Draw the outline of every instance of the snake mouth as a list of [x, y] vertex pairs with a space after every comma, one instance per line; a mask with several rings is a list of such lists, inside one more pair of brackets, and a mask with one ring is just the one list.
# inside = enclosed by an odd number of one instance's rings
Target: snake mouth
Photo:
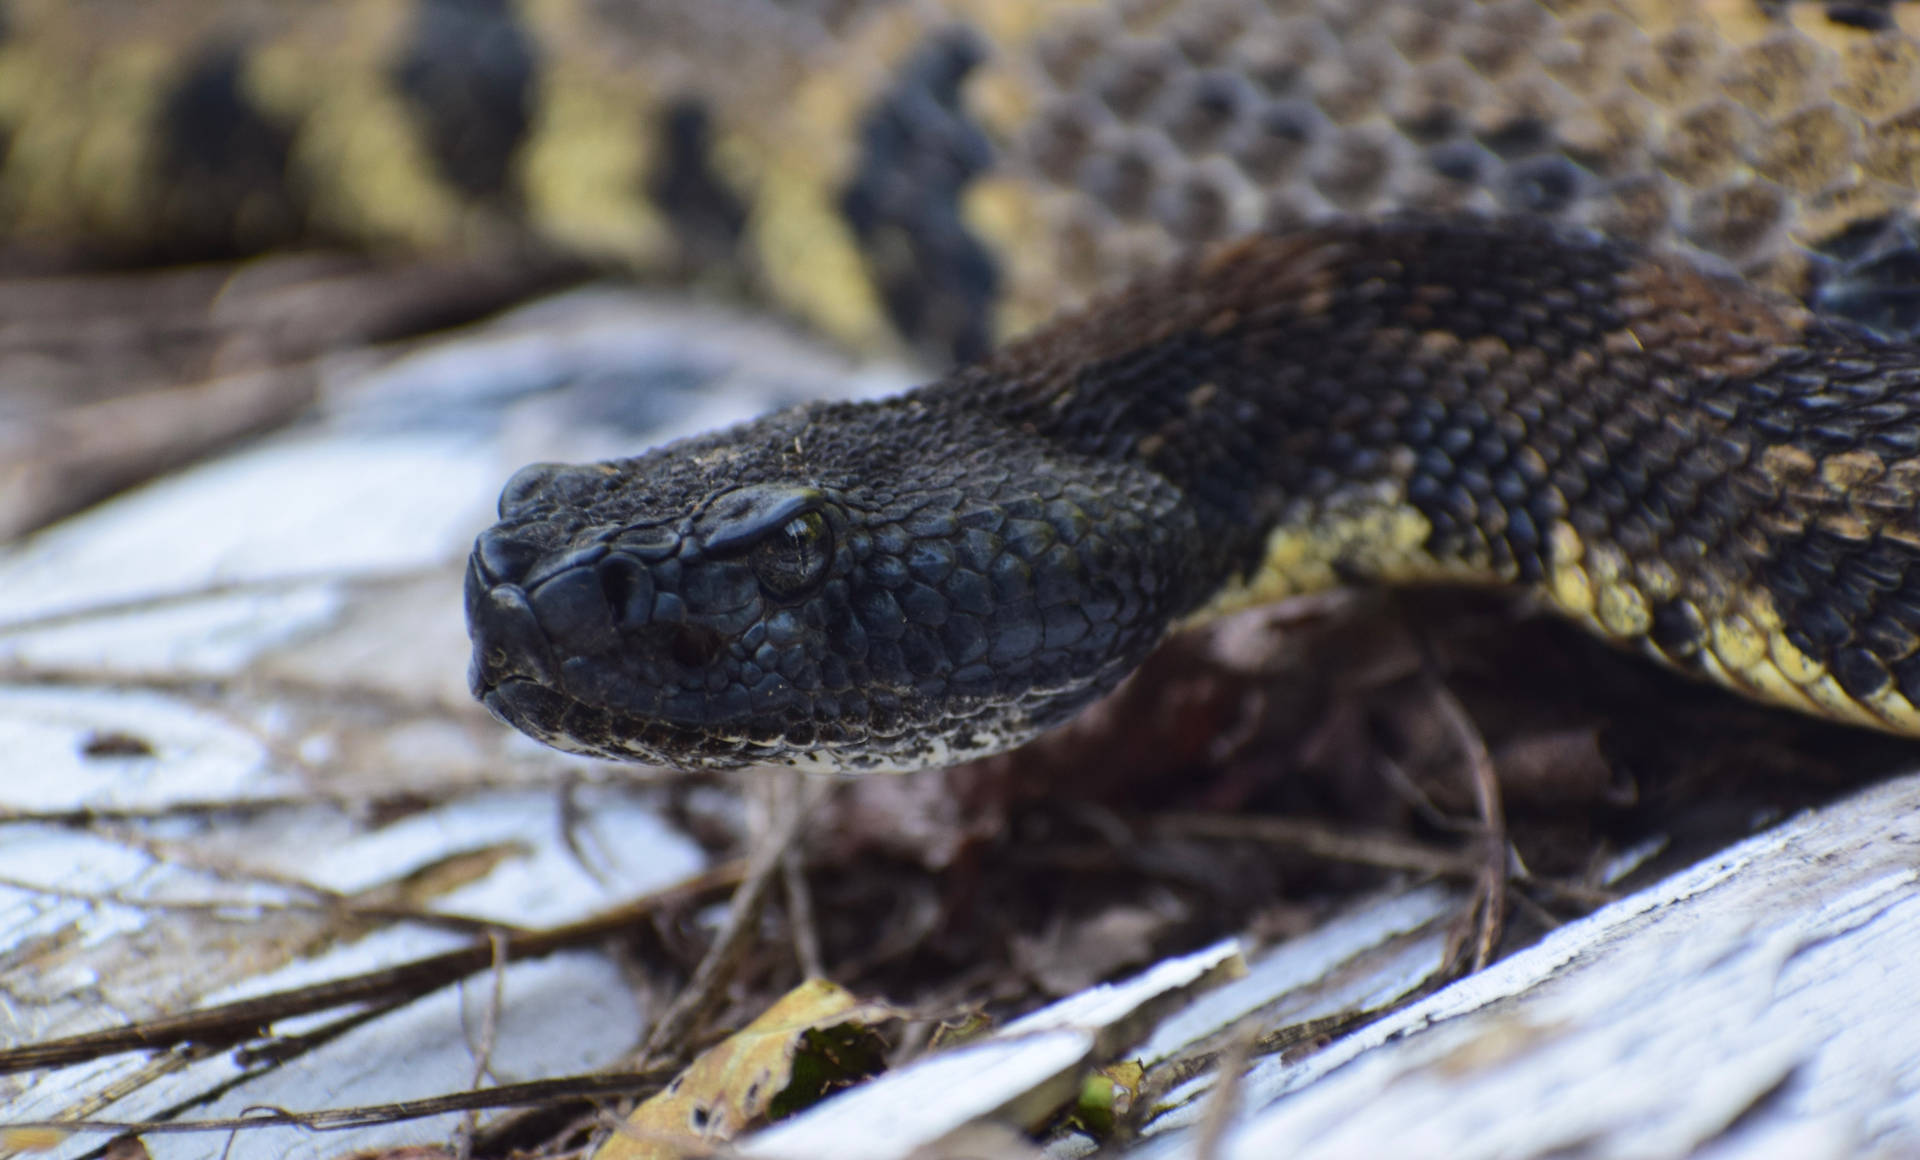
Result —
[[551, 744], [552, 731], [543, 727], [540, 722], [551, 719], [552, 710], [559, 708], [558, 699], [553, 690], [524, 677], [506, 677], [483, 690], [476, 687], [476, 696], [495, 718], [503, 723]]
[[723, 770], [779, 760], [776, 752], [758, 752], [740, 742], [706, 730], [677, 726], [662, 721], [608, 712], [574, 700], [563, 693], [526, 677], [508, 676], [479, 694], [479, 698], [496, 719], [543, 743], [568, 752], [605, 759]]

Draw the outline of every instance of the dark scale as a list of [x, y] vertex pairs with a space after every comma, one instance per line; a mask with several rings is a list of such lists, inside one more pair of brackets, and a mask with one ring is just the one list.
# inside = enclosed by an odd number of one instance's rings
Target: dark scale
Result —
[[1325, 132], [1323, 119], [1316, 108], [1304, 101], [1288, 100], [1268, 104], [1255, 115], [1253, 123], [1233, 149], [1233, 155], [1251, 178], [1276, 185], [1291, 176], [1295, 167], [1308, 153], [1317, 138]]
[[1169, 88], [1183, 69], [1176, 48], [1166, 42], [1155, 39], [1130, 41], [1114, 47], [1093, 78], [1092, 91], [1120, 120], [1131, 122], [1139, 119]]
[[1549, 154], [1535, 157], [1510, 165], [1502, 176], [1500, 195], [1502, 205], [1510, 211], [1551, 216], [1566, 211], [1582, 199], [1591, 183], [1591, 175], [1576, 163], [1563, 156]]
[[[611, 756], [704, 767], [771, 761], [841, 769], [910, 768], [1009, 746], [1062, 720], [1120, 680], [1170, 627], [1261, 569], [1275, 528], [1316, 542], [1341, 580], [1476, 578], [1485, 584], [1544, 583], [1576, 563], [1599, 586], [1598, 555], [1559, 561], [1555, 527], [1569, 524], [1590, 552], [1677, 577], [1681, 591], [1649, 601], [1641, 643], [1694, 672], [1740, 599], [1765, 591], [1787, 638], [1857, 699], [1920, 689], [1920, 518], [1904, 508], [1858, 517], [1878, 463], [1867, 448], [1917, 443], [1920, 354], [1822, 325], [1676, 263], [1529, 220], [1409, 218], [1256, 238], [1189, 261], [925, 388], [888, 401], [803, 407], [604, 467], [527, 468], [503, 493], [500, 523], [479, 538], [467, 578], [475, 692], [502, 718], [555, 745]], [[1422, 518], [1425, 542], [1372, 544], [1334, 537], [1324, 521], [1357, 503], [1388, 503]], [[1849, 473], [1868, 482], [1852, 493], [1831, 481]]]
[[1187, 80], [1165, 101], [1159, 117], [1170, 137], [1186, 154], [1198, 156], [1214, 150], [1222, 138], [1240, 123], [1257, 100], [1250, 83], [1227, 70], [1198, 73]]
[[1548, 122], [1532, 116], [1520, 116], [1489, 126], [1476, 135], [1481, 144], [1503, 159], [1515, 160], [1535, 155], [1551, 147], [1553, 143], [1552, 127]]
[[1920, 547], [1877, 537], [1852, 542], [1816, 527], [1802, 536], [1777, 537], [1770, 562], [1762, 573], [1781, 612], [1788, 638], [1806, 654], [1829, 664], [1842, 687], [1855, 697], [1876, 694], [1893, 679], [1893, 666], [1908, 660], [1913, 651], [1911, 627], [1916, 625], [1914, 598], [1920, 591]]

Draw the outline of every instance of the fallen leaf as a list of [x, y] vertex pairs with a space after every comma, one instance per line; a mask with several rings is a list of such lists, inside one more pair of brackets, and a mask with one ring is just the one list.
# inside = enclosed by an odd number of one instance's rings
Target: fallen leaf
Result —
[[50, 1151], [63, 1145], [69, 1137], [69, 1133], [51, 1128], [10, 1128], [0, 1132], [0, 1148], [19, 1152]]
[[744, 1131], [812, 1105], [825, 1096], [877, 1073], [883, 1066], [883, 1046], [870, 1025], [897, 1016], [890, 1006], [862, 1001], [831, 982], [812, 979], [787, 993], [747, 1026], [702, 1054], [665, 1089], [635, 1108], [619, 1132], [595, 1153], [594, 1160], [671, 1160], [707, 1154], [713, 1144], [731, 1140]]

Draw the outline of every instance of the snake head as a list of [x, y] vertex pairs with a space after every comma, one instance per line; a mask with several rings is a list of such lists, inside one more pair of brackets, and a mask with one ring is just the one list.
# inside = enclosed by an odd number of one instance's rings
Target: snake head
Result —
[[[1002, 750], [1057, 722], [1118, 681], [1163, 632], [1179, 562], [1163, 484], [1146, 475], [1119, 487], [1114, 465], [1094, 465], [1086, 478], [1008, 451], [1004, 437], [932, 454], [898, 430], [914, 418], [882, 410], [839, 410], [823, 423], [805, 409], [614, 464], [526, 467], [504, 488], [499, 522], [476, 540], [465, 583], [474, 693], [502, 720], [558, 748], [688, 769], [775, 763], [829, 771], [904, 770]], [[937, 438], [967, 438], [942, 424]]]

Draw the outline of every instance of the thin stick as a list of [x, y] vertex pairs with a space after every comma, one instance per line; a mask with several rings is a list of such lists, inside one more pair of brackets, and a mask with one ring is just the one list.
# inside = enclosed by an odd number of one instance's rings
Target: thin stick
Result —
[[807, 881], [804, 854], [798, 843], [785, 850], [781, 864], [791, 936], [797, 961], [806, 977], [812, 979], [825, 977], [823, 957], [817, 928], [815, 924], [810, 887]]
[[[493, 966], [499, 954], [491, 940], [356, 976], [311, 985], [106, 1030], [0, 1049], [0, 1074], [67, 1065], [122, 1052], [166, 1049], [186, 1043], [210, 1044], [239, 1043], [254, 1039], [277, 1020], [343, 1006], [419, 995]], [[601, 942], [666, 909], [698, 902], [741, 881], [747, 867], [737, 860], [712, 869], [588, 919], [543, 931], [505, 933], [503, 941], [508, 962], [539, 958], [559, 950]]]
[[798, 838], [817, 798], [791, 794], [776, 796], [776, 809], [768, 833], [759, 840], [748, 858], [745, 877], [733, 894], [727, 919], [686, 986], [650, 1030], [642, 1049], [642, 1058], [648, 1060], [679, 1056], [678, 1046], [685, 1042], [689, 1033], [714, 1003], [745, 957], [757, 930], [758, 920], [788, 850]]
[[1148, 824], [1158, 836], [1258, 841], [1293, 848], [1319, 858], [1444, 877], [1470, 878], [1480, 873], [1481, 861], [1475, 858], [1437, 849], [1431, 846], [1384, 834], [1362, 835], [1308, 821], [1275, 817], [1195, 813], [1172, 813], [1155, 818]]
[[1191, 1154], [1197, 1160], [1215, 1160], [1238, 1110], [1242, 1085], [1254, 1045], [1258, 1037], [1251, 1027], [1240, 1029], [1220, 1055], [1214, 1073], [1214, 1081], [1206, 1109], [1196, 1131]]
[[1506, 922], [1506, 896], [1510, 862], [1507, 827], [1496, 771], [1482, 735], [1451, 690], [1436, 678], [1432, 684], [1434, 701], [1461, 744], [1482, 827], [1482, 866], [1476, 879], [1475, 932], [1472, 965], [1477, 972], [1491, 962]]

